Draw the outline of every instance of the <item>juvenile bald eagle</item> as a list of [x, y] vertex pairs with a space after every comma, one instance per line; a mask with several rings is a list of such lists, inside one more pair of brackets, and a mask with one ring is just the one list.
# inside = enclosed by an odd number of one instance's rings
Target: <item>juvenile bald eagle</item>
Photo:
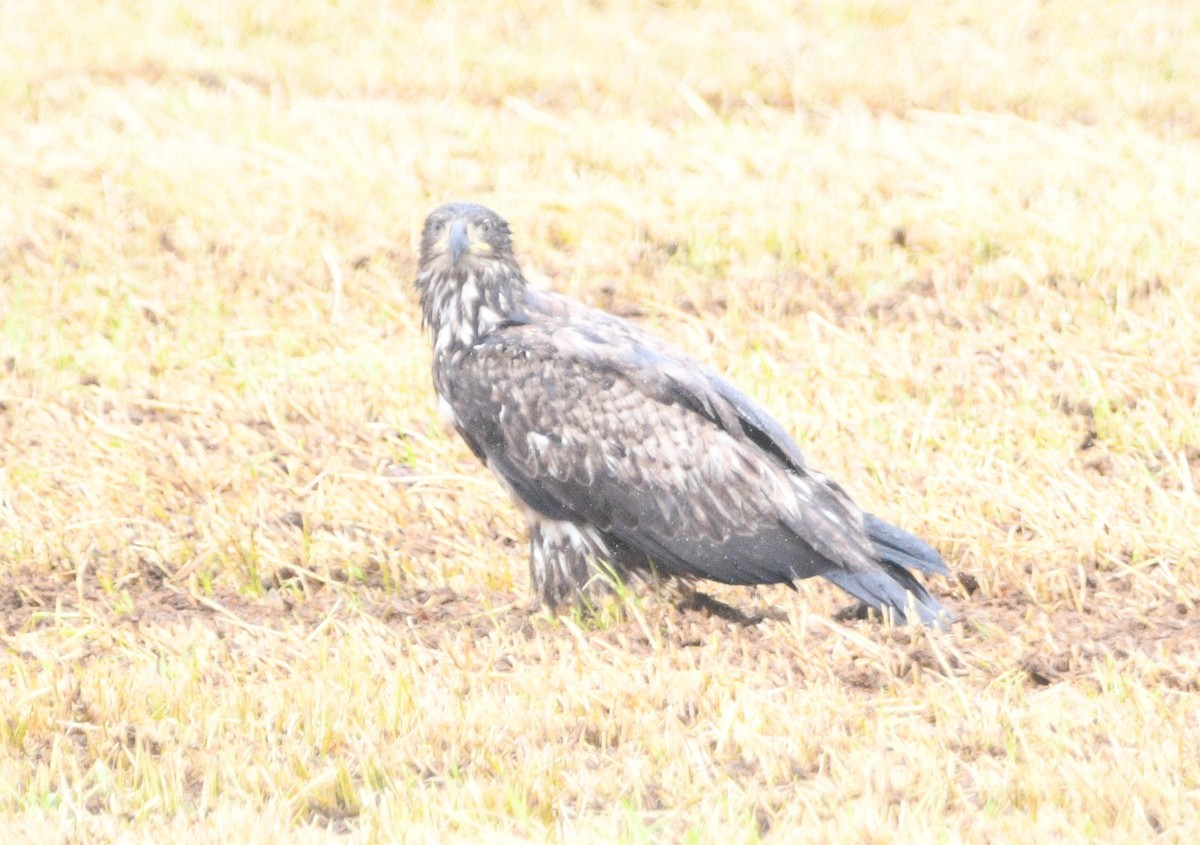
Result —
[[430, 213], [424, 226], [416, 285], [433, 348], [433, 378], [441, 414], [503, 485], [528, 519], [532, 587], [551, 609], [586, 595], [607, 572], [621, 578], [649, 573], [741, 585], [788, 583], [820, 575], [876, 610], [896, 610], [901, 621], [910, 601], [923, 623], [936, 624], [948, 615], [907, 569], [949, 575], [937, 552], [919, 539], [859, 509], [836, 482], [811, 469], [786, 431], [745, 395], [715, 373], [635, 325], [560, 295], [530, 289], [515, 259], [507, 222], [486, 207], [451, 202]]

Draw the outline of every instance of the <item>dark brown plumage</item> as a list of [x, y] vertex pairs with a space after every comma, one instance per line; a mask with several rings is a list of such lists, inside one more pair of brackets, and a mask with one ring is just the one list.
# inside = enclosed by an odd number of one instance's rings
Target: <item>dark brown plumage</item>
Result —
[[796, 444], [773, 419], [727, 381], [637, 326], [559, 295], [530, 289], [515, 260], [507, 222], [483, 206], [455, 202], [436, 209], [425, 222], [417, 281], [424, 323], [433, 341], [433, 376], [441, 413], [505, 487], [529, 520], [532, 586], [551, 608], [583, 596], [608, 573], [623, 578], [652, 571], [685, 579], [710, 579], [730, 584], [790, 583], [819, 574], [876, 609], [905, 610], [910, 596], [920, 620], [932, 624], [949, 616], [907, 569], [949, 574], [937, 552], [917, 538], [860, 510], [836, 483], [808, 467]]

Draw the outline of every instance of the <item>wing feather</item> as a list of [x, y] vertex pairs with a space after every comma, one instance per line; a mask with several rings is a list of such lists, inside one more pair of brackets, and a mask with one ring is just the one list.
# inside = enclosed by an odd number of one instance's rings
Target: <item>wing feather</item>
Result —
[[473, 433], [487, 453], [487, 462], [529, 507], [590, 522], [675, 574], [746, 584], [791, 581], [822, 573], [832, 566], [870, 567], [873, 548], [859, 517], [839, 489], [806, 470], [798, 449], [781, 429], [744, 396], [660, 343], [642, 344], [634, 332], [584, 330], [574, 326], [526, 324], [496, 332], [461, 360], [449, 380], [451, 401], [461, 428]]

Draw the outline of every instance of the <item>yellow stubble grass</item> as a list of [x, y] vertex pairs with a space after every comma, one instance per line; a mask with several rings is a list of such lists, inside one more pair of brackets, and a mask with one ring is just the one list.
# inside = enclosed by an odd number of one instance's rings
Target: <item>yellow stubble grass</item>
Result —
[[[0, 619], [0, 819], [21, 838], [99, 841], [446, 841], [991, 841], [1200, 839], [1200, 610], [1200, 212], [1198, 13], [1187, 3], [524, 4], [49, 4], [10, 4], [0, 42]], [[481, 200], [509, 218], [530, 278], [640, 320], [726, 372], [794, 431], [813, 463], [840, 478], [864, 506], [936, 542], [961, 580], [930, 585], [964, 620], [943, 634], [833, 621], [846, 598], [824, 584], [713, 594], [766, 620], [745, 628], [638, 589], [588, 618], [552, 619], [529, 608], [520, 518], [462, 445], [438, 426], [411, 284], [417, 228], [431, 207], [451, 197]]]

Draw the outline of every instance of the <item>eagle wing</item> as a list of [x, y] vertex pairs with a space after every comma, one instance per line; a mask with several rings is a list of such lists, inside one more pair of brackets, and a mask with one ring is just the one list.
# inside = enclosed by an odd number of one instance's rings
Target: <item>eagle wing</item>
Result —
[[458, 430], [480, 458], [507, 483], [524, 504], [548, 518], [590, 523], [628, 548], [637, 549], [671, 574], [742, 584], [790, 582], [814, 575], [868, 574], [879, 568], [862, 513], [835, 483], [807, 469], [799, 449], [781, 428], [736, 388], [630, 324], [597, 311], [581, 315], [575, 307], [560, 316], [551, 302], [546, 314], [490, 333], [451, 369], [445, 383]]

